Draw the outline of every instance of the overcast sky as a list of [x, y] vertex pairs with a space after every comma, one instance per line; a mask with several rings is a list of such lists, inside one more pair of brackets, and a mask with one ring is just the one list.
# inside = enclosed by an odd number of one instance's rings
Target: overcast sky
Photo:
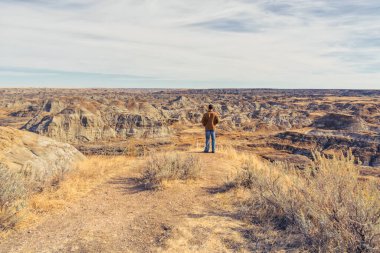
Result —
[[0, 0], [0, 87], [94, 87], [227, 88], [231, 87], [260, 88], [365, 88], [380, 89], [380, 0], [182, 0]]

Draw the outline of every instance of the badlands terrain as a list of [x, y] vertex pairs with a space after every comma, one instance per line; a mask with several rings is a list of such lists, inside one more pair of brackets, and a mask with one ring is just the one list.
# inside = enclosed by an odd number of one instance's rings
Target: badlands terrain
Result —
[[253, 152], [271, 161], [288, 161], [301, 166], [309, 163], [315, 151], [331, 154], [351, 149], [354, 155], [362, 165], [370, 167], [380, 167], [380, 91], [340, 90], [267, 90], [263, 89], [249, 90], [188, 90], [90, 89], [1, 89], [0, 94], [0, 126], [8, 126], [46, 136], [58, 141], [71, 144], [83, 153], [89, 155], [100, 154], [113, 155], [154, 150], [176, 149], [181, 150], [196, 146], [200, 148], [203, 144], [200, 121], [205, 109], [209, 103], [214, 104], [222, 119], [217, 135], [238, 149]]
[[[0, 89], [0, 218], [0, 252], [380, 252], [380, 199], [379, 190], [380, 164], [380, 90], [286, 90], [252, 89], [178, 90], [139, 89]], [[221, 119], [217, 132], [217, 154], [203, 154], [204, 131], [199, 123], [209, 103], [214, 105]]]

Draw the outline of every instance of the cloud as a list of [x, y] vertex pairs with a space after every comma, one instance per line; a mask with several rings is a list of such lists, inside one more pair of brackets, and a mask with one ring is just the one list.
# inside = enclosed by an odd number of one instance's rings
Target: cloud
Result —
[[17, 5], [22, 6], [22, 5], [30, 7], [49, 8], [56, 8], [73, 9], [75, 10], [87, 8], [92, 6], [95, 2], [95, 0], [81, 0], [77, 1], [73, 0], [69, 0], [65, 1], [61, 0], [57, 0], [53, 1], [49, 0], [0, 0], [0, 3], [12, 5]]
[[[379, 88], [380, 69], [376, 68], [380, 65], [380, 3], [376, 0], [353, 1], [325, 0], [308, 1], [304, 0], [283, 1], [245, 0], [211, 0], [207, 1], [163, 0], [59, 0], [55, 1], [41, 0], [0, 0], [0, 69], [11, 68], [13, 72], [36, 72], [48, 70], [60, 74], [50, 78], [46, 85], [64, 85], [58, 78], [80, 85], [91, 86], [92, 83], [108, 85], [179, 86], [229, 87], [350, 88]], [[45, 81], [32, 75], [11, 78], [3, 73], [0, 77], [0, 85], [28, 83], [32, 86]]]
[[[317, 0], [311, 1], [297, 0], [292, 1], [258, 1], [260, 6], [265, 10], [281, 15], [300, 16], [311, 18], [319, 17], [322, 18], [328, 17], [333, 18], [340, 18], [346, 16], [356, 16], [354, 17], [363, 16], [378, 16], [380, 8], [380, 2], [373, 0], [360, 1], [352, 0], [347, 0], [343, 1], [339, 0]], [[254, 3], [253, 1], [250, 2]]]
[[230, 32], [259, 32], [260, 28], [254, 26], [249, 20], [243, 19], [222, 18], [220, 19], [211, 20], [207, 21], [198, 23], [191, 24], [191, 26], [203, 28], [212, 30]]

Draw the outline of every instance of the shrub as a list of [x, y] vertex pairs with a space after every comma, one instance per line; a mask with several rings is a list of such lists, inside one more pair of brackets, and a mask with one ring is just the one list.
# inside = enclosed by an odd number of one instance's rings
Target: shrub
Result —
[[247, 160], [243, 165], [242, 172], [230, 183], [230, 187], [244, 187], [250, 189], [251, 196], [244, 206], [244, 216], [255, 222], [273, 221], [278, 228], [285, 229], [290, 226], [304, 236], [306, 246], [314, 251], [323, 252], [374, 252], [379, 250], [380, 240], [380, 194], [375, 180], [360, 180], [358, 167], [354, 165], [354, 159], [351, 155], [345, 156], [341, 155], [328, 159], [320, 155], [316, 155], [314, 164], [309, 168], [302, 171], [293, 169], [285, 164], [258, 163], [257, 160]]
[[21, 177], [17, 174], [12, 172], [4, 165], [0, 164], [0, 219], [0, 231], [8, 229], [13, 227], [17, 222], [19, 218], [17, 215], [23, 206], [26, 193], [24, 185]]
[[161, 188], [165, 181], [176, 180], [181, 180], [196, 179], [199, 175], [201, 168], [201, 166], [199, 158], [193, 155], [189, 155], [177, 153], [168, 153], [164, 154], [159, 155], [155, 154], [148, 157], [143, 169], [142, 175], [140, 179], [147, 189], [154, 189]]

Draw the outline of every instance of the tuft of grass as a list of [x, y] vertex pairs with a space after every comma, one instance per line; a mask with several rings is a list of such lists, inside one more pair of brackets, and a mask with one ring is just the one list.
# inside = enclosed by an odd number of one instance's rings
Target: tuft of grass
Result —
[[144, 185], [146, 189], [157, 189], [162, 188], [165, 182], [173, 180], [182, 180], [195, 179], [199, 177], [201, 169], [201, 163], [199, 157], [192, 155], [185, 154], [181, 153], [167, 153], [163, 154], [154, 154], [149, 156], [144, 166], [140, 180]]
[[218, 146], [217, 152], [219, 152], [225, 154], [227, 158], [231, 160], [235, 160], [239, 159], [242, 155], [230, 144], [222, 144]]
[[244, 216], [253, 222], [263, 222], [271, 221], [280, 229], [293, 229], [304, 236], [305, 247], [316, 252], [378, 252], [380, 243], [380, 194], [377, 183], [373, 180], [361, 180], [359, 173], [359, 169], [355, 166], [354, 157], [350, 154], [346, 156], [340, 155], [328, 159], [321, 155], [315, 155], [315, 162], [311, 167], [302, 171], [293, 168], [285, 164], [275, 164], [260, 162], [254, 159], [248, 159], [243, 163], [241, 171], [233, 181], [229, 182], [229, 187], [241, 187], [249, 189], [251, 197], [243, 206]]
[[8, 229], [12, 228], [19, 222], [20, 218], [18, 214], [23, 207], [26, 195], [26, 190], [22, 178], [19, 174], [13, 172], [3, 164], [0, 164], [0, 220], [0, 231], [4, 231]]
[[263, 165], [263, 161], [259, 159], [256, 155], [251, 155], [249, 156], [243, 153], [238, 155], [241, 160], [240, 164], [237, 160], [238, 164], [238, 172], [235, 177], [231, 180], [227, 180], [223, 187], [225, 191], [234, 188], [239, 188], [252, 189], [254, 185], [255, 179], [254, 171], [253, 166]]

